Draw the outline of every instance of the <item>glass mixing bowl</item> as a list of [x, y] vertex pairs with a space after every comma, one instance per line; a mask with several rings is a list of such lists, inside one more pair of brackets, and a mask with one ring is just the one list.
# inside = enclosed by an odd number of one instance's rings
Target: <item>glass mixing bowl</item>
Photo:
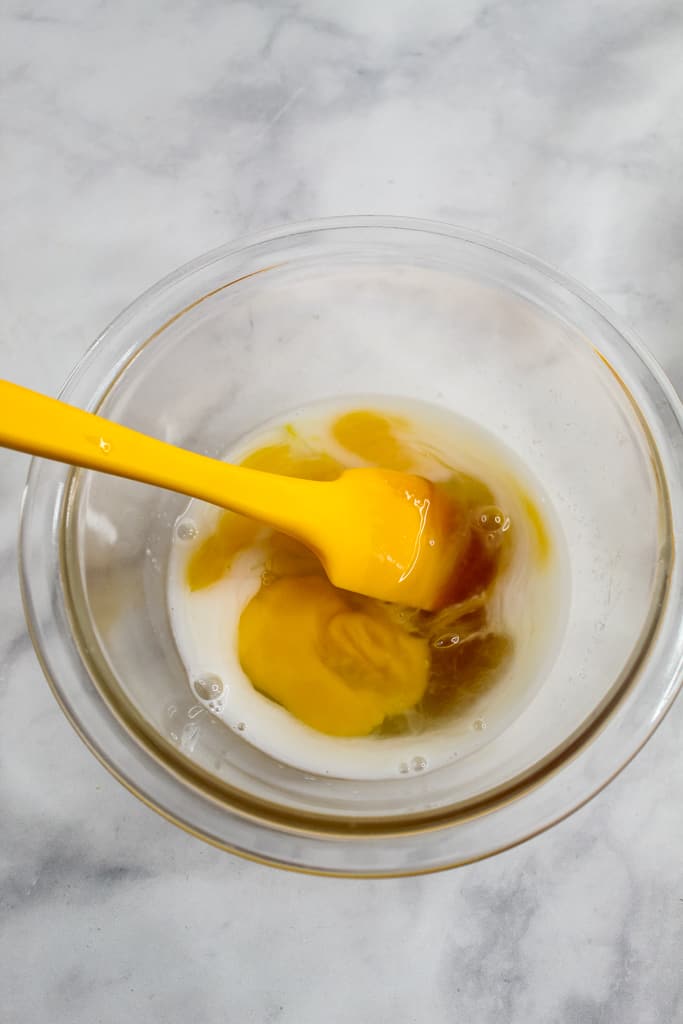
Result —
[[475, 420], [515, 451], [551, 498], [569, 553], [571, 589], [564, 640], [535, 697], [503, 734], [452, 765], [419, 775], [368, 783], [311, 775], [273, 761], [196, 706], [173, 640], [165, 601], [165, 577], [174, 522], [187, 501], [174, 493], [36, 460], [29, 471], [21, 530], [21, 570], [26, 613], [34, 644], [56, 698], [89, 748], [125, 786], [164, 816], [215, 845], [271, 864], [324, 873], [385, 876], [423, 872], [473, 861], [520, 842], [562, 818], [602, 788], [640, 748], [670, 707], [681, 680], [683, 571], [673, 538], [683, 536], [683, 438], [681, 404], [653, 359], [596, 298], [536, 260], [489, 239], [443, 225], [368, 216], [271, 231], [205, 255], [163, 280], [126, 309], [98, 339], [68, 380], [61, 398], [184, 447], [215, 457], [264, 420], [320, 398], [375, 394], [425, 400]]

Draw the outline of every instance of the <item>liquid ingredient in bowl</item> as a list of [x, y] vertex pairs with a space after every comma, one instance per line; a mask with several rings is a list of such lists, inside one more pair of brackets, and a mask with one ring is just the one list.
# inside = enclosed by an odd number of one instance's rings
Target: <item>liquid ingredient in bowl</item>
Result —
[[[184, 573], [190, 591], [201, 591], [230, 576], [236, 557], [248, 551], [260, 569], [259, 586], [240, 613], [237, 634], [238, 664], [256, 690], [311, 728], [335, 737], [390, 736], [419, 732], [427, 725], [474, 704], [483, 691], [494, 684], [513, 656], [514, 640], [504, 629], [492, 605], [495, 590], [514, 553], [515, 531], [509, 515], [497, 504], [491, 488], [479, 477], [453, 468], [437, 451], [420, 445], [410, 421], [371, 410], [354, 410], [335, 417], [328, 427], [336, 454], [323, 450], [323, 441], [287, 425], [276, 431], [272, 442], [250, 452], [242, 461], [244, 465], [281, 474], [323, 480], [335, 479], [351, 461], [376, 464], [388, 469], [413, 470], [429, 464], [438, 478], [437, 487], [457, 507], [462, 553], [446, 607], [434, 614], [385, 603], [335, 588], [325, 577], [321, 564], [311, 552], [296, 541], [231, 512], [222, 512], [212, 531], [193, 548]], [[547, 548], [540, 515], [525, 494], [521, 502], [534, 513], [527, 518]]]

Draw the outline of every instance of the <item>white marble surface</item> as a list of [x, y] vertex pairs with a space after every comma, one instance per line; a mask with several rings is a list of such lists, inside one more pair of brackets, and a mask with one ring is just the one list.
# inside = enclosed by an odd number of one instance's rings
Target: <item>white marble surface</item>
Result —
[[[679, 0], [577, 0], [572, 4], [475, 0], [301, 0], [148, 0], [5, 0], [0, 7], [0, 374], [54, 393], [88, 343], [120, 308], [154, 280], [192, 256], [250, 229], [294, 219], [354, 212], [386, 212], [432, 216], [491, 232], [546, 258], [599, 292], [632, 323], [683, 390], [683, 61], [683, 10]], [[415, 1022], [665, 1024], [683, 1019], [680, 955], [683, 926], [681, 702], [637, 760], [604, 794], [552, 832], [493, 860], [435, 877], [387, 882], [344, 882], [287, 875], [236, 860], [185, 836], [136, 802], [96, 763], [67, 725], [44, 683], [25, 632], [16, 580], [15, 531], [26, 459], [0, 452], [0, 1020], [8, 1023], [90, 1024], [129, 1021], [188, 1022]]]

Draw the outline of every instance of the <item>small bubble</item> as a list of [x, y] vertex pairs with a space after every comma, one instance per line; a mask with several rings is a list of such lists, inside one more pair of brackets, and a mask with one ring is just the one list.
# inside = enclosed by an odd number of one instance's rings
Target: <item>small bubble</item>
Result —
[[177, 713], [177, 706], [172, 704], [167, 707], [167, 713], [169, 718], [173, 718]]
[[442, 649], [453, 647], [457, 645], [460, 641], [460, 636], [457, 634], [445, 634], [431, 641], [431, 645], [435, 648]]
[[476, 719], [473, 723], [473, 728], [477, 731], [484, 731], [487, 727], [485, 720], [481, 719]]
[[187, 711], [187, 716], [190, 720], [195, 718], [205, 710], [201, 705], [194, 705]]
[[488, 506], [480, 510], [478, 517], [478, 525], [492, 537], [498, 533], [507, 531], [510, 524], [510, 520], [501, 509], [496, 506]]
[[276, 575], [272, 571], [265, 569], [261, 575], [261, 582], [263, 586], [269, 586], [273, 584], [276, 580]]
[[244, 732], [246, 728], [246, 724], [243, 722], [238, 722], [237, 725], [237, 730]]
[[205, 673], [194, 680], [192, 685], [196, 694], [200, 699], [208, 701], [212, 700], [221, 695], [223, 691], [223, 683], [220, 677], [214, 674], [209, 673]]
[[405, 762], [401, 762], [399, 766], [399, 772], [402, 774], [407, 774], [409, 771], [409, 765]]
[[111, 450], [111, 444], [101, 437], [99, 440], [99, 448], [104, 454], [108, 454]]
[[187, 541], [194, 539], [198, 534], [198, 530], [194, 522], [188, 519], [180, 522], [177, 527], [176, 534], [180, 540]]
[[421, 756], [416, 756], [412, 759], [411, 766], [414, 771], [420, 771], [424, 770], [427, 766], [427, 762], [425, 758]]

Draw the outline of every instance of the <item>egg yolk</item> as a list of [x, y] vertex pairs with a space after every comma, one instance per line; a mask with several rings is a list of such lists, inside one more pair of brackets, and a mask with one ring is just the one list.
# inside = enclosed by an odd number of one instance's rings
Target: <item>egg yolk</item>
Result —
[[410, 471], [414, 458], [397, 436], [401, 429], [408, 430], [408, 423], [397, 417], [389, 418], [373, 411], [360, 410], [347, 413], [337, 418], [332, 425], [332, 435], [345, 449], [362, 458], [372, 465], [396, 471]]
[[[391, 605], [333, 587], [314, 554], [296, 541], [231, 512], [223, 512], [213, 533], [198, 543], [187, 564], [187, 584], [194, 591], [211, 585], [228, 572], [238, 552], [257, 545], [263, 553], [262, 585], [240, 615], [237, 643], [241, 666], [255, 688], [315, 730], [341, 738], [401, 730], [413, 710], [436, 719], [453, 707], [463, 706], [501, 672], [512, 651], [511, 639], [492, 630], [488, 623], [487, 597], [510, 555], [510, 524], [483, 481], [455, 471], [440, 487], [467, 512], [466, 555], [448, 606], [435, 614]], [[408, 422], [366, 409], [340, 415], [331, 425], [332, 436], [342, 448], [369, 463], [386, 469], [411, 470], [416, 460], [404, 438], [409, 432]], [[266, 471], [318, 480], [335, 479], [346, 467], [327, 453], [317, 452], [289, 425], [283, 428], [281, 439], [250, 454], [241, 464]], [[540, 550], [547, 535], [538, 533]]]
[[355, 736], [367, 734], [380, 725], [388, 715], [405, 713], [423, 697], [428, 677], [429, 661], [427, 641], [399, 630], [378, 604], [355, 605], [353, 599], [319, 576], [282, 578], [260, 590], [243, 611], [239, 628], [239, 658], [242, 666], [255, 688], [282, 705], [303, 722], [320, 731], [334, 736]]

